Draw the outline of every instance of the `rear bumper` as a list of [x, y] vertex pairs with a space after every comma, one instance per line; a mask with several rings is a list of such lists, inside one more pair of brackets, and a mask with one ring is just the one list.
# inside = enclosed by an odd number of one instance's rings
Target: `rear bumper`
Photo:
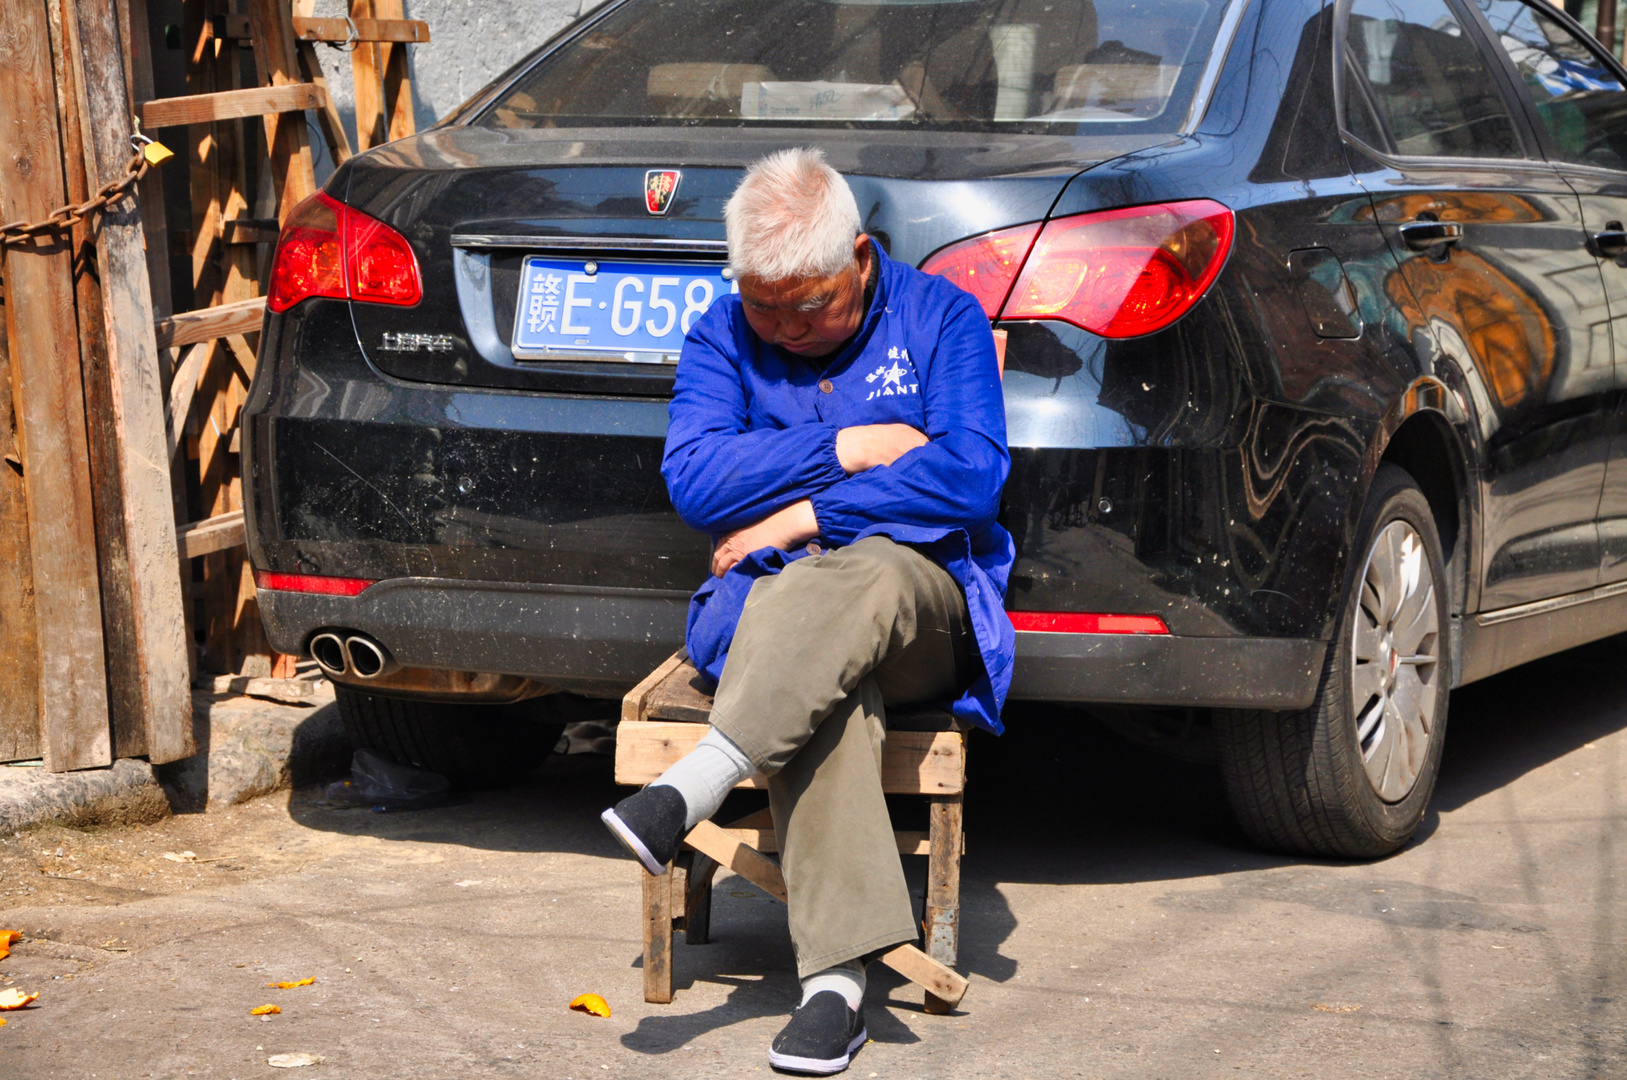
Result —
[[[617, 696], [635, 684], [683, 642], [688, 595], [678, 591], [539, 586], [426, 578], [400, 578], [381, 582], [353, 598], [266, 590], [258, 594], [261, 612], [273, 648], [300, 655], [312, 633], [321, 628], [359, 630], [376, 638], [405, 666], [520, 675], [581, 693]], [[1140, 705], [1284, 709], [1308, 706], [1315, 694], [1326, 646], [1323, 642], [1298, 638], [1212, 637], [1019, 633], [1011, 696], [1019, 699]]]

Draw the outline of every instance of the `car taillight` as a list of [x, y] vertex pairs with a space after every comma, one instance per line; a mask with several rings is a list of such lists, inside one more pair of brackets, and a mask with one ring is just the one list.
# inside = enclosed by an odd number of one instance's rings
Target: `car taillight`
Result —
[[1081, 214], [1046, 222], [1000, 315], [1004, 319], [1058, 319], [1111, 339], [1146, 335], [1170, 325], [1196, 303], [1219, 273], [1231, 244], [1235, 223], [1230, 209], [1210, 200], [1200, 199]]
[[417, 260], [405, 237], [388, 225], [356, 210], [347, 207], [343, 216], [347, 275], [353, 300], [409, 306], [417, 304], [422, 296]]
[[1035, 222], [989, 233], [952, 244], [930, 255], [921, 266], [923, 272], [941, 275], [976, 297], [991, 320], [997, 317], [1015, 278], [1043, 223]]
[[422, 296], [418, 262], [404, 236], [389, 226], [320, 192], [301, 202], [290, 215], [280, 235], [272, 269], [267, 304], [272, 312], [282, 312], [307, 298], [316, 296], [409, 306], [418, 303]]
[[1013, 611], [1007, 613], [1017, 631], [1061, 633], [1169, 635], [1167, 625], [1157, 615], [1132, 615], [1065, 612], [1025, 612]]
[[359, 579], [303, 574], [292, 574], [258, 570], [253, 574], [257, 590], [286, 591], [313, 594], [352, 597], [358, 595], [377, 581], [370, 579]]

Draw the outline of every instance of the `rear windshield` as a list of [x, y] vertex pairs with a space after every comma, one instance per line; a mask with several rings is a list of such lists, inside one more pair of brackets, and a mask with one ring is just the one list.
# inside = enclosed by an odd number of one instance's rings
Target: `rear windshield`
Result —
[[630, 125], [919, 126], [948, 129], [1107, 134], [1178, 131], [1210, 55], [1227, 0], [627, 0], [545, 56], [494, 102], [478, 123], [500, 128]]

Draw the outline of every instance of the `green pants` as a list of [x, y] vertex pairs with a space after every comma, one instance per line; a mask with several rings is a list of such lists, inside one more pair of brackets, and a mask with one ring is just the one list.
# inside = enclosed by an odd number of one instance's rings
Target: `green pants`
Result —
[[714, 700], [711, 722], [740, 748], [769, 779], [770, 800], [789, 897], [789, 923], [800, 977], [919, 937], [879, 778], [888, 705], [953, 700], [971, 681], [978, 662], [964, 593], [948, 572], [917, 551], [878, 535], [828, 553], [800, 559], [776, 576], [759, 579], [749, 593]]

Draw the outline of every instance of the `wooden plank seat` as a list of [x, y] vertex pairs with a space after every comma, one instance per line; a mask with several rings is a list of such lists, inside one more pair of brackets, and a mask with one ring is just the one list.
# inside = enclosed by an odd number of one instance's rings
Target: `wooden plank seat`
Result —
[[[929, 800], [929, 831], [894, 831], [900, 854], [926, 855], [930, 861], [923, 922], [925, 951], [913, 944], [898, 945], [879, 959], [924, 989], [927, 1012], [948, 1014], [964, 996], [968, 981], [953, 970], [958, 950], [960, 860], [963, 849], [962, 808], [965, 768], [965, 736], [951, 716], [939, 708], [890, 709], [882, 766], [883, 790], [889, 794], [922, 795]], [[766, 856], [777, 851], [771, 814], [765, 809], [726, 826], [704, 821], [686, 837], [684, 847], [664, 877], [638, 871], [643, 881], [643, 978], [646, 1001], [668, 1004], [673, 996], [671, 951], [674, 929], [683, 929], [688, 944], [705, 944], [709, 939], [712, 877], [723, 865], [784, 902], [787, 889], [777, 864]], [[647, 785], [693, 748], [705, 733], [713, 700], [682, 649], [658, 667], [624, 698], [616, 745], [616, 780], [623, 785]], [[750, 777], [741, 788], [765, 788], [763, 777]]]

